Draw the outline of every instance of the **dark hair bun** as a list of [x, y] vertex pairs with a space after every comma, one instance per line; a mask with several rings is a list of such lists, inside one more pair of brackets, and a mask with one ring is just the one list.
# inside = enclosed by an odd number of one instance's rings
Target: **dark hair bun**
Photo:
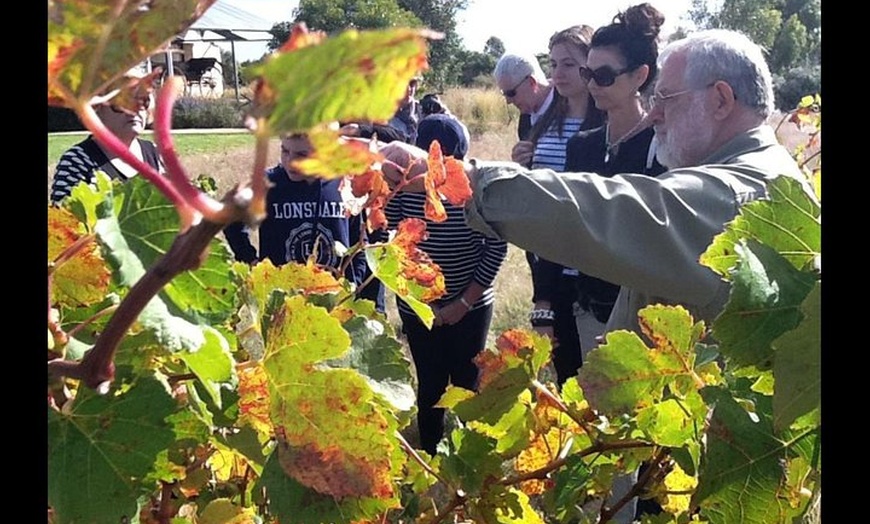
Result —
[[623, 25], [631, 32], [642, 35], [648, 38], [657, 39], [665, 19], [663, 14], [647, 2], [630, 7], [616, 16], [614, 21]]

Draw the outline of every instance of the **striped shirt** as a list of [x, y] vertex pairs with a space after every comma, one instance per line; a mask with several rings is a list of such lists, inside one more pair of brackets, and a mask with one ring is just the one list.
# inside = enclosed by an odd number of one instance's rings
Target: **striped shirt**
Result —
[[564, 171], [566, 156], [566, 147], [568, 140], [578, 132], [583, 121], [583, 118], [565, 118], [560, 131], [557, 127], [555, 122], [541, 135], [536, 144], [532, 162], [532, 169], [543, 168], [549, 168], [555, 171], [560, 172]]
[[[443, 201], [447, 216], [444, 222], [434, 222], [426, 219], [424, 213], [425, 193], [400, 192], [389, 201], [385, 209], [390, 229], [395, 229], [400, 221], [407, 218], [418, 218], [426, 221], [427, 238], [417, 245], [423, 251], [440, 267], [445, 280], [446, 292], [444, 296], [432, 304], [441, 305], [457, 299], [473, 280], [485, 288], [480, 298], [472, 305], [472, 309], [491, 304], [494, 300], [493, 282], [507, 254], [507, 245], [505, 241], [488, 237], [469, 228], [465, 221], [463, 206], [455, 206]], [[397, 307], [404, 313], [415, 314], [403, 300], [397, 300]]]

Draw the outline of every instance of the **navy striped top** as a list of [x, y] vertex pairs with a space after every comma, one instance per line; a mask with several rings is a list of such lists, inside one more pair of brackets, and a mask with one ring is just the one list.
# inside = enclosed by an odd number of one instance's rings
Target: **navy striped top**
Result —
[[[494, 302], [493, 282], [507, 254], [507, 243], [502, 240], [491, 238], [473, 230], [466, 224], [462, 207], [442, 201], [447, 214], [447, 220], [439, 223], [428, 220], [424, 216], [425, 193], [400, 192], [389, 201], [385, 210], [390, 229], [395, 229], [400, 221], [407, 218], [418, 218], [425, 221], [428, 237], [418, 245], [440, 267], [445, 280], [446, 294], [431, 305], [442, 305], [457, 299], [473, 280], [485, 288], [484, 294], [472, 305], [472, 310]], [[408, 305], [401, 300], [397, 300], [397, 307], [405, 313], [414, 314]]]

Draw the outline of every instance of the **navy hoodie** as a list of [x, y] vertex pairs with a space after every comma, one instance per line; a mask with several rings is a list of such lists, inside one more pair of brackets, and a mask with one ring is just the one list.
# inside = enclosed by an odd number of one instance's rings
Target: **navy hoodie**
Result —
[[[268, 258], [274, 265], [279, 266], [289, 262], [305, 263], [317, 245], [318, 264], [334, 268], [340, 265], [342, 259], [335, 254], [334, 243], [339, 242], [348, 248], [358, 242], [360, 234], [360, 216], [347, 216], [346, 208], [339, 190], [341, 179], [292, 181], [280, 164], [266, 171], [266, 176], [273, 186], [269, 190], [267, 196], [267, 215], [259, 228], [259, 254], [250, 241], [250, 230], [241, 222], [228, 225], [223, 231], [236, 260], [251, 263]], [[356, 256], [345, 275], [347, 279], [357, 284], [361, 283], [366, 266], [364, 257]]]

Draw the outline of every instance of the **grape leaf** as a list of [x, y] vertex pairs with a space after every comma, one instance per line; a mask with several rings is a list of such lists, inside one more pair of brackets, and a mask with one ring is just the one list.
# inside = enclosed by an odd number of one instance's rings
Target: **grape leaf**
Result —
[[[385, 122], [392, 117], [400, 100], [404, 97], [408, 81], [427, 66], [426, 38], [434, 35], [429, 31], [417, 29], [393, 28], [382, 30], [365, 31], [347, 30], [329, 39], [308, 39], [304, 45], [287, 45], [251, 72], [263, 81], [255, 97], [256, 110], [267, 115], [271, 135], [304, 132], [319, 125], [339, 121], [368, 121]], [[305, 38], [301, 31], [297, 30], [294, 38]]]
[[[195, 321], [201, 319], [214, 323], [221, 323], [237, 310], [236, 289], [230, 270], [232, 256], [226, 244], [215, 238], [210, 243], [207, 256], [199, 268], [179, 274], [160, 292], [175, 309], [177, 313]], [[145, 267], [150, 267], [166, 254], [179, 232], [179, 221], [176, 209], [154, 186], [142, 177], [135, 177], [120, 186], [122, 201], [117, 210], [119, 224], [129, 247], [139, 258]]]
[[384, 412], [374, 393], [360, 374], [352, 370], [327, 369], [317, 364], [324, 360], [340, 357], [346, 353], [350, 344], [350, 338], [337, 319], [331, 317], [325, 309], [306, 303], [303, 296], [285, 297], [284, 307], [275, 312], [267, 333], [264, 365], [269, 381], [269, 393], [271, 401], [271, 418], [279, 437], [278, 457], [283, 469], [301, 483], [321, 493], [340, 498], [348, 497], [389, 499], [395, 497], [392, 480], [396, 468], [401, 468], [404, 457], [396, 439], [397, 423], [394, 417]]
[[250, 271], [248, 284], [255, 299], [262, 310], [267, 303], [270, 294], [276, 290], [292, 292], [300, 291], [305, 295], [332, 293], [339, 293], [344, 289], [339, 281], [328, 271], [311, 263], [301, 264], [292, 262], [276, 267], [268, 258], [256, 264]]
[[365, 196], [367, 197], [362, 207], [368, 208], [367, 227], [369, 232], [388, 227], [388, 223], [385, 213], [385, 208], [388, 198], [392, 193], [382, 171], [374, 169], [370, 169], [365, 172], [351, 178], [350, 186], [352, 195], [357, 198]]
[[120, 2], [116, 0], [53, 0], [48, 3], [48, 97], [50, 105], [62, 105], [67, 93], [81, 100], [89, 100], [92, 96], [105, 93], [116, 79], [190, 27], [216, 0], [179, 0], [171, 2]]
[[141, 484], [154, 466], [157, 455], [175, 440], [173, 428], [165, 419], [175, 411], [175, 402], [164, 385], [151, 377], [142, 377], [128, 389], [101, 396], [86, 388], [81, 388], [71, 410], [63, 413], [50, 409], [48, 415], [48, 500], [56, 515], [58, 524], [81, 522], [120, 522], [124, 517], [132, 521], [139, 512], [138, 497], [151, 492], [153, 486]]
[[392, 407], [399, 411], [409, 412], [414, 407], [416, 398], [410, 366], [410, 362], [403, 352], [401, 344], [394, 338], [387, 335], [382, 323], [358, 315], [341, 324], [351, 337], [351, 346], [349, 351], [341, 357], [327, 361], [323, 365], [339, 369], [352, 369], [362, 374], [372, 389], [390, 403]]
[[752, 524], [756, 523], [789, 522], [799, 512], [780, 496], [786, 481], [782, 467], [797, 440], [781, 440], [774, 435], [771, 419], [772, 410], [769, 397], [758, 396], [754, 400], [757, 409], [751, 416], [726, 390], [718, 388], [706, 388], [701, 392], [706, 402], [714, 407], [706, 435], [706, 449], [699, 468], [698, 487], [692, 498], [692, 507], [701, 507], [701, 514], [713, 524], [738, 522]]
[[488, 487], [486, 482], [490, 477], [497, 478], [501, 477], [501, 458], [495, 454], [496, 440], [465, 428], [457, 428], [450, 433], [449, 438], [453, 445], [453, 451], [443, 458], [441, 472], [445, 479], [459, 486], [470, 496], [477, 496]]
[[234, 366], [235, 362], [231, 355], [228, 343], [218, 331], [207, 326], [203, 330], [205, 341], [196, 351], [180, 352], [176, 355], [186, 364], [202, 383], [216, 405], [222, 408], [220, 390], [222, 384], [235, 386], [237, 381]]
[[448, 218], [441, 200], [443, 196], [453, 205], [462, 206], [471, 198], [472, 192], [468, 178], [465, 173], [463, 163], [450, 156], [444, 157], [439, 141], [435, 140], [430, 145], [427, 158], [427, 171], [424, 178], [424, 184], [426, 195], [424, 210], [425, 217], [435, 222], [442, 222]]
[[545, 520], [537, 513], [528, 495], [523, 492], [510, 487], [494, 487], [487, 490], [483, 497], [470, 508], [469, 515], [473, 522], [481, 522], [497, 524], [544, 524]]
[[775, 178], [768, 186], [769, 199], [751, 202], [741, 207], [739, 214], [713, 242], [700, 257], [700, 262], [726, 278], [730, 277], [729, 270], [737, 264], [738, 256], [735, 246], [741, 240], [753, 240], [767, 245], [779, 253], [798, 269], [808, 268], [821, 253], [821, 205], [807, 193], [798, 181], [786, 176]]
[[772, 342], [776, 353], [774, 365], [775, 387], [773, 395], [774, 427], [778, 430], [783, 430], [799, 417], [817, 408], [820, 418], [821, 398], [821, 281], [817, 283], [800, 307], [804, 319], [795, 329], [782, 335]]
[[371, 246], [365, 249], [366, 260], [373, 274], [389, 289], [406, 302], [428, 328], [432, 327], [434, 315], [428, 303], [442, 296], [446, 289], [443, 275], [439, 267], [417, 245], [425, 236], [425, 222], [419, 219], [404, 219], [399, 224], [396, 235], [387, 244]]
[[713, 335], [720, 343], [720, 352], [739, 365], [753, 365], [761, 369], [770, 369], [774, 357], [772, 342], [782, 334], [795, 328], [801, 320], [800, 306], [817, 281], [817, 276], [811, 272], [799, 271], [783, 257], [767, 246], [749, 240], [748, 244], [739, 243], [734, 246], [740, 260], [732, 273], [733, 281], [730, 298], [725, 308], [713, 325]]
[[253, 508], [244, 508], [236, 505], [229, 499], [223, 498], [213, 500], [207, 504], [198, 517], [197, 524], [255, 524], [261, 521], [255, 516]]
[[[529, 406], [531, 402], [531, 393], [527, 391], [519, 396], [518, 401], [514, 403], [512, 407], [493, 423], [489, 424], [480, 420], [464, 419], [469, 427], [482, 434], [497, 440], [496, 453], [503, 457], [514, 457], [529, 444], [530, 437], [533, 433], [534, 422], [533, 413]], [[464, 391], [471, 393], [470, 391], [449, 386], [447, 391]], [[439, 404], [446, 404], [443, 396]]]
[[383, 158], [376, 146], [377, 142], [367, 143], [363, 141], [341, 139], [338, 132], [328, 128], [320, 128], [309, 131], [308, 135], [314, 152], [306, 158], [294, 160], [290, 166], [302, 173], [324, 179], [341, 178], [365, 173], [373, 164], [381, 162]]
[[[111, 278], [111, 274], [103, 260], [96, 242], [92, 239], [79, 249], [73, 257], [66, 260], [52, 272], [51, 303], [69, 307], [85, 306], [97, 303], [103, 300], [109, 288]], [[62, 208], [48, 207], [48, 260], [50, 264], [60, 255], [87, 234], [85, 228], [71, 212]]]
[[261, 363], [251, 363], [238, 371], [239, 381], [238, 391], [239, 395], [238, 405], [239, 411], [239, 423], [253, 428], [257, 433], [262, 443], [273, 436], [273, 427], [270, 416], [270, 401], [268, 385], [269, 378]]
[[278, 459], [278, 453], [276, 452], [270, 456], [256, 485], [255, 491], [265, 490], [269, 503], [269, 511], [282, 522], [318, 523], [322, 522], [339, 523], [364, 522], [383, 514], [386, 510], [399, 507], [398, 501], [369, 498], [351, 498], [337, 499], [331, 496], [318, 493], [285, 474]]
[[[703, 423], [703, 417], [699, 420], [675, 399], [669, 399], [639, 411], [637, 417], [637, 425], [654, 443], [667, 447], [680, 447], [686, 444], [689, 440], [697, 438], [700, 432], [699, 423]], [[695, 393], [694, 397], [704, 406], [699, 396]]]

